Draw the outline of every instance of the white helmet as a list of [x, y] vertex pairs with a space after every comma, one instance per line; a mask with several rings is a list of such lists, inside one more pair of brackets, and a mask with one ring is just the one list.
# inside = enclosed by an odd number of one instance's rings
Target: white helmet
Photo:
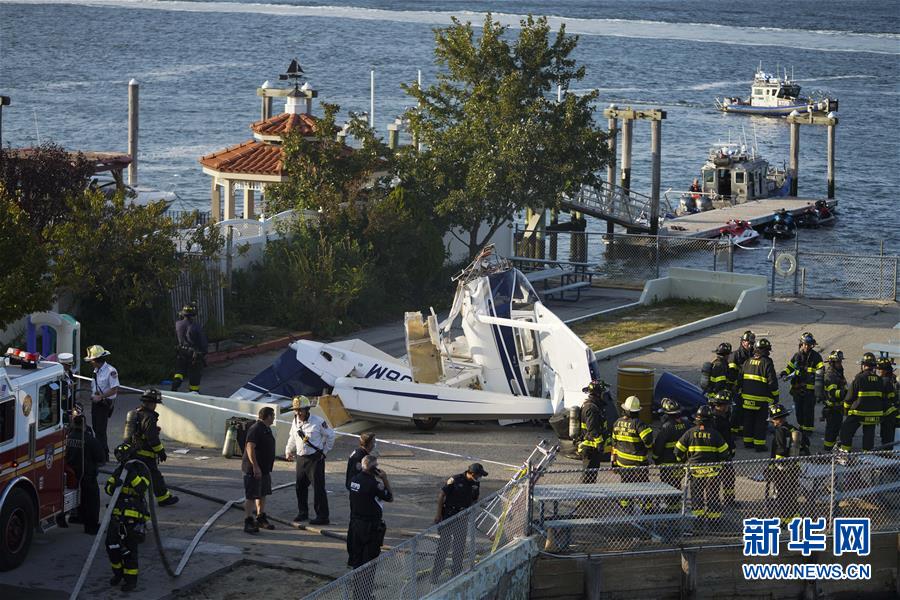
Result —
[[633, 396], [629, 396], [621, 406], [623, 410], [630, 412], [639, 412], [641, 409], [641, 405], [639, 397]]

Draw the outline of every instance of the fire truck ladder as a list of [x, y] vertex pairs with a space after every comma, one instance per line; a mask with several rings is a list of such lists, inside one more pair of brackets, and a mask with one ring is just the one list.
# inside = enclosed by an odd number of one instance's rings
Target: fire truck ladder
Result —
[[556, 458], [560, 448], [558, 444], [553, 444], [543, 439], [534, 449], [519, 469], [507, 483], [502, 487], [491, 501], [485, 506], [475, 522], [476, 528], [488, 537], [494, 537], [491, 552], [495, 551], [499, 544], [503, 531], [503, 526], [510, 510], [523, 493], [528, 493], [528, 487], [525, 482], [531, 472], [537, 478], [552, 465]]

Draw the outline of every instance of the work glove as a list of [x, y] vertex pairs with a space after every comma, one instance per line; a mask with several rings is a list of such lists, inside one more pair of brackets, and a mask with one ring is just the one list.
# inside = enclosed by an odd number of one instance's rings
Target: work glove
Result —
[[162, 463], [166, 461], [167, 457], [165, 450], [163, 450], [158, 453], [157, 457], [159, 462]]

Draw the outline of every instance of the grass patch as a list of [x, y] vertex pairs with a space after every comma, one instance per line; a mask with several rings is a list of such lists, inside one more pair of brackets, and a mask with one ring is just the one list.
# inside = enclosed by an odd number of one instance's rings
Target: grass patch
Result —
[[574, 324], [571, 328], [592, 350], [596, 351], [634, 340], [675, 327], [732, 310], [733, 306], [712, 301], [681, 299], [669, 299], [649, 305], [636, 307], [601, 316]]

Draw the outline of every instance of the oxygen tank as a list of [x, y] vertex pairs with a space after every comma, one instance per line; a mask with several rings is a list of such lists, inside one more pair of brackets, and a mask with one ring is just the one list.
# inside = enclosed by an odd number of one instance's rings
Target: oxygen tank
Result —
[[568, 409], [569, 427], [569, 437], [574, 440], [581, 436], [581, 420], [580, 415], [581, 411], [579, 406], [573, 406]]
[[821, 401], [824, 397], [824, 369], [819, 369], [815, 371], [814, 382], [814, 389], [815, 397], [817, 401]]
[[701, 368], [700, 384], [700, 388], [705, 392], [708, 388], [710, 383], [710, 379], [712, 366], [712, 362], [704, 362]]
[[794, 428], [791, 432], [791, 438], [792, 442], [790, 452], [790, 456], [795, 457], [799, 456], [802, 442], [802, 437], [803, 435], [801, 431]]
[[226, 434], [221, 455], [226, 458], [233, 457], [234, 453], [235, 444], [237, 440], [236, 429], [232, 423], [227, 428]]

